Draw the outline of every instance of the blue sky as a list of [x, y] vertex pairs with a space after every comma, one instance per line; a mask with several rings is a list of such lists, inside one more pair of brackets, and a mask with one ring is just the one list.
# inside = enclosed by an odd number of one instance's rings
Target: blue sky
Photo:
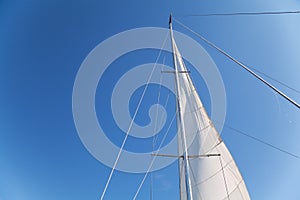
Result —
[[[111, 1], [11, 1], [1, 0], [0, 6], [0, 200], [30, 200], [51, 199], [64, 200], [99, 199], [109, 173], [110, 169], [95, 159], [85, 148], [79, 138], [73, 121], [72, 110], [72, 93], [75, 77], [83, 60], [94, 47], [109, 37], [126, 30], [141, 27], [168, 27], [168, 17], [171, 12], [176, 18], [204, 36], [241, 61], [299, 90], [300, 15], [219, 17], [190, 17], [184, 16], [191, 14], [291, 10], [300, 10], [300, 2], [295, 0], [277, 1], [198, 1]], [[273, 92], [216, 51], [202, 43], [198, 38], [174, 22], [174, 29], [185, 33], [202, 44], [214, 60], [223, 78], [227, 96], [227, 109], [226, 124], [235, 127], [274, 145], [299, 155], [300, 151], [299, 139], [300, 121], [300, 111]], [[299, 199], [300, 161], [224, 128], [222, 136], [235, 159], [244, 178], [252, 199], [270, 199], [274, 200], [287, 199]], [[153, 174], [153, 189], [154, 199], [178, 199], [177, 165], [175, 164]], [[115, 172], [104, 199], [132, 199], [143, 175]], [[199, 79], [200, 94], [206, 107], [210, 106], [207, 90]], [[155, 61], [157, 50], [138, 58], [137, 63]], [[147, 179], [138, 199], [149, 199], [149, 179]], [[271, 81], [297, 101], [300, 102], [300, 95]], [[124, 59], [123, 63], [128, 64], [132, 63]], [[103, 92], [100, 87], [98, 96]], [[113, 141], [118, 144], [118, 138]]]

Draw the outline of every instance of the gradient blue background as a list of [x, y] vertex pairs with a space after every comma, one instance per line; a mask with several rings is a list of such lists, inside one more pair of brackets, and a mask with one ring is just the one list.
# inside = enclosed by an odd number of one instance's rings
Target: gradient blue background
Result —
[[[219, 46], [243, 62], [272, 76], [299, 90], [300, 15], [219, 17], [183, 17], [188, 14], [294, 10], [300, 10], [300, 0], [273, 1], [269, 0], [239, 1], [157, 1], [97, 1], [93, 0], [57, 1], [27, 1], [1, 0], [0, 5], [0, 167], [0, 200], [90, 200], [99, 199], [110, 169], [93, 158], [83, 146], [77, 134], [72, 117], [72, 89], [76, 74], [83, 60], [92, 49], [102, 41], [115, 34], [133, 28], [150, 26], [167, 27], [169, 13], [172, 12], [175, 17]], [[227, 114], [226, 123], [279, 147], [300, 155], [300, 111], [227, 59], [209, 47], [203, 45], [211, 55], [218, 67], [224, 80], [227, 96]], [[257, 200], [300, 200], [300, 161], [294, 158], [237, 134], [225, 128], [222, 136], [233, 155], [242, 173], [252, 199]], [[177, 165], [173, 165], [153, 174], [154, 199], [178, 199], [178, 188]], [[142, 175], [115, 172], [104, 199], [131, 199], [142, 179]], [[149, 199], [149, 180], [148, 178], [137, 199]], [[273, 82], [296, 100], [300, 103], [300, 95]], [[194, 37], [191, 33], [174, 23], [174, 29]], [[208, 98], [205, 92], [202, 98], [205, 104], [209, 106]]]

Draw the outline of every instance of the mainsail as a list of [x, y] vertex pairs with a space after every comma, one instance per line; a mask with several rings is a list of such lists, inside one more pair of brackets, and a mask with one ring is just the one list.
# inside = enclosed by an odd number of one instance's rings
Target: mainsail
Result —
[[175, 73], [175, 77], [177, 96], [177, 112], [178, 140], [180, 183], [180, 200], [249, 200], [250, 198], [243, 179], [230, 153], [213, 124], [207, 113], [193, 84], [183, 60], [175, 42], [172, 29], [172, 22], [170, 16], [170, 31], [172, 43]]

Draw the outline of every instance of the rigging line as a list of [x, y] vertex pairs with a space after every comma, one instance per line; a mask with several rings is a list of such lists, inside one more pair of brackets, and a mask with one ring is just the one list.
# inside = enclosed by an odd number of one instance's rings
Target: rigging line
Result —
[[153, 200], [153, 191], [152, 184], [153, 186], [153, 181], [152, 172], [150, 175], [150, 200]]
[[263, 75], [268, 78], [269, 78], [274, 81], [290, 89], [295, 92], [299, 93], [300, 95], [300, 91], [280, 81], [270, 76], [265, 73], [254, 68], [249, 66], [246, 66], [251, 69], [252, 69], [252, 70], [257, 72]]
[[110, 173], [104, 189], [101, 196], [100, 200], [103, 200], [104, 196], [106, 192], [111, 179], [116, 167], [121, 154], [125, 145], [126, 141], [128, 137], [134, 122], [136, 116], [143, 99], [149, 84], [153, 74], [158, 62], [158, 60], [161, 54], [163, 48], [166, 42], [168, 34], [166, 34], [166, 36], [158, 55], [156, 61], [152, 70], [149, 76], [144, 89], [141, 97], [139, 101], [136, 109], [126, 133], [125, 137], [120, 148], [116, 159]]
[[[169, 100], [170, 94], [170, 92], [169, 92], [165, 103], [164, 106], [165, 108], [167, 105]], [[156, 137], [154, 143], [156, 143], [158, 139], [158, 137]], [[160, 126], [162, 126], [162, 122], [163, 123], [161, 120]]]
[[229, 129], [230, 129], [236, 133], [243, 135], [258, 142], [270, 147], [283, 153], [293, 157], [300, 160], [300, 156], [285, 150], [275, 146], [258, 138], [248, 134], [242, 131], [225, 124], [224, 127], [228, 128]]
[[300, 10], [296, 10], [294, 11], [273, 11], [255, 12], [243, 12], [225, 13], [219, 13], [201, 14], [195, 14], [185, 15], [182, 17], [197, 17], [197, 16], [201, 17], [218, 16], [229, 16], [242, 15], [246, 16], [246, 15], [250, 16], [251, 15], [274, 15], [291, 14], [299, 14], [300, 12]]
[[[157, 104], [159, 104], [160, 100], [161, 92], [162, 85], [162, 81], [163, 77], [161, 72], [160, 76], [159, 87], [157, 102]], [[156, 116], [154, 128], [154, 132], [155, 134], [157, 130], [158, 120], [158, 106], [156, 108]], [[153, 139], [153, 144], [152, 148], [154, 149], [155, 145], [155, 135]], [[163, 64], [162, 68], [164, 68], [165, 58], [165, 56], [163, 60]]]
[[[153, 180], [152, 173], [150, 173], [150, 200], [153, 200]], [[159, 104], [160, 100], [161, 91], [162, 79], [163, 77], [161, 73], [160, 75], [159, 89], [158, 93], [157, 104]], [[158, 121], [158, 107], [157, 105], [156, 112], [156, 116], [154, 129], [154, 133], [156, 134]], [[156, 136], [154, 135], [152, 143], [152, 151], [154, 151], [155, 144], [155, 140]], [[163, 64], [162, 68], [164, 68], [165, 58], [165, 56], [163, 60]]]
[[255, 77], [259, 80], [263, 82], [265, 84], [270, 88], [276, 92], [291, 103], [299, 109], [300, 109], [300, 105], [295, 101], [289, 97], [285, 94], [275, 87], [251, 70], [244, 64], [239, 61], [233, 57], [217, 46], [208, 40], [198, 33], [194, 31], [179, 21], [173, 18], [176, 22], [185, 28], [193, 33], [210, 46], [212, 47], [240, 66]]
[[[143, 179], [138, 188], [138, 190], [137, 190], [133, 199], [134, 200], [136, 199], [148, 175], [151, 169], [156, 158], [155, 156], [154, 156], [143, 178]], [[162, 140], [158, 148], [155, 153], [156, 154], [158, 154], [159, 151], [167, 136], [170, 130], [175, 118], [176, 118], [177, 112], [175, 112], [170, 123], [170, 125], [169, 125], [167, 130], [166, 133], [162, 139]]]

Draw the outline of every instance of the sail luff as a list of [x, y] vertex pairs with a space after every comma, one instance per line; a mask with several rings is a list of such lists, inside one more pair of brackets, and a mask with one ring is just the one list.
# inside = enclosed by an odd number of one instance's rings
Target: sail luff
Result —
[[[193, 200], [192, 193], [191, 181], [189, 173], [189, 163], [186, 139], [185, 128], [183, 120], [181, 113], [181, 107], [178, 99], [177, 102], [177, 108], [178, 114], [177, 121], [179, 125], [180, 132], [183, 140], [183, 146], [184, 150], [183, 154], [183, 158], [179, 158], [183, 160], [184, 164], [185, 172], [184, 176], [186, 185], [185, 184], [186, 194], [186, 198], [189, 200]], [[169, 25], [171, 38], [173, 52], [173, 56], [175, 73], [175, 79], [177, 95], [177, 99], [181, 98], [180, 97], [179, 83], [178, 81], [179, 77], [178, 68], [178, 64], [176, 52], [175, 50], [177, 49], [173, 34], [172, 25], [172, 16], [170, 15]]]

